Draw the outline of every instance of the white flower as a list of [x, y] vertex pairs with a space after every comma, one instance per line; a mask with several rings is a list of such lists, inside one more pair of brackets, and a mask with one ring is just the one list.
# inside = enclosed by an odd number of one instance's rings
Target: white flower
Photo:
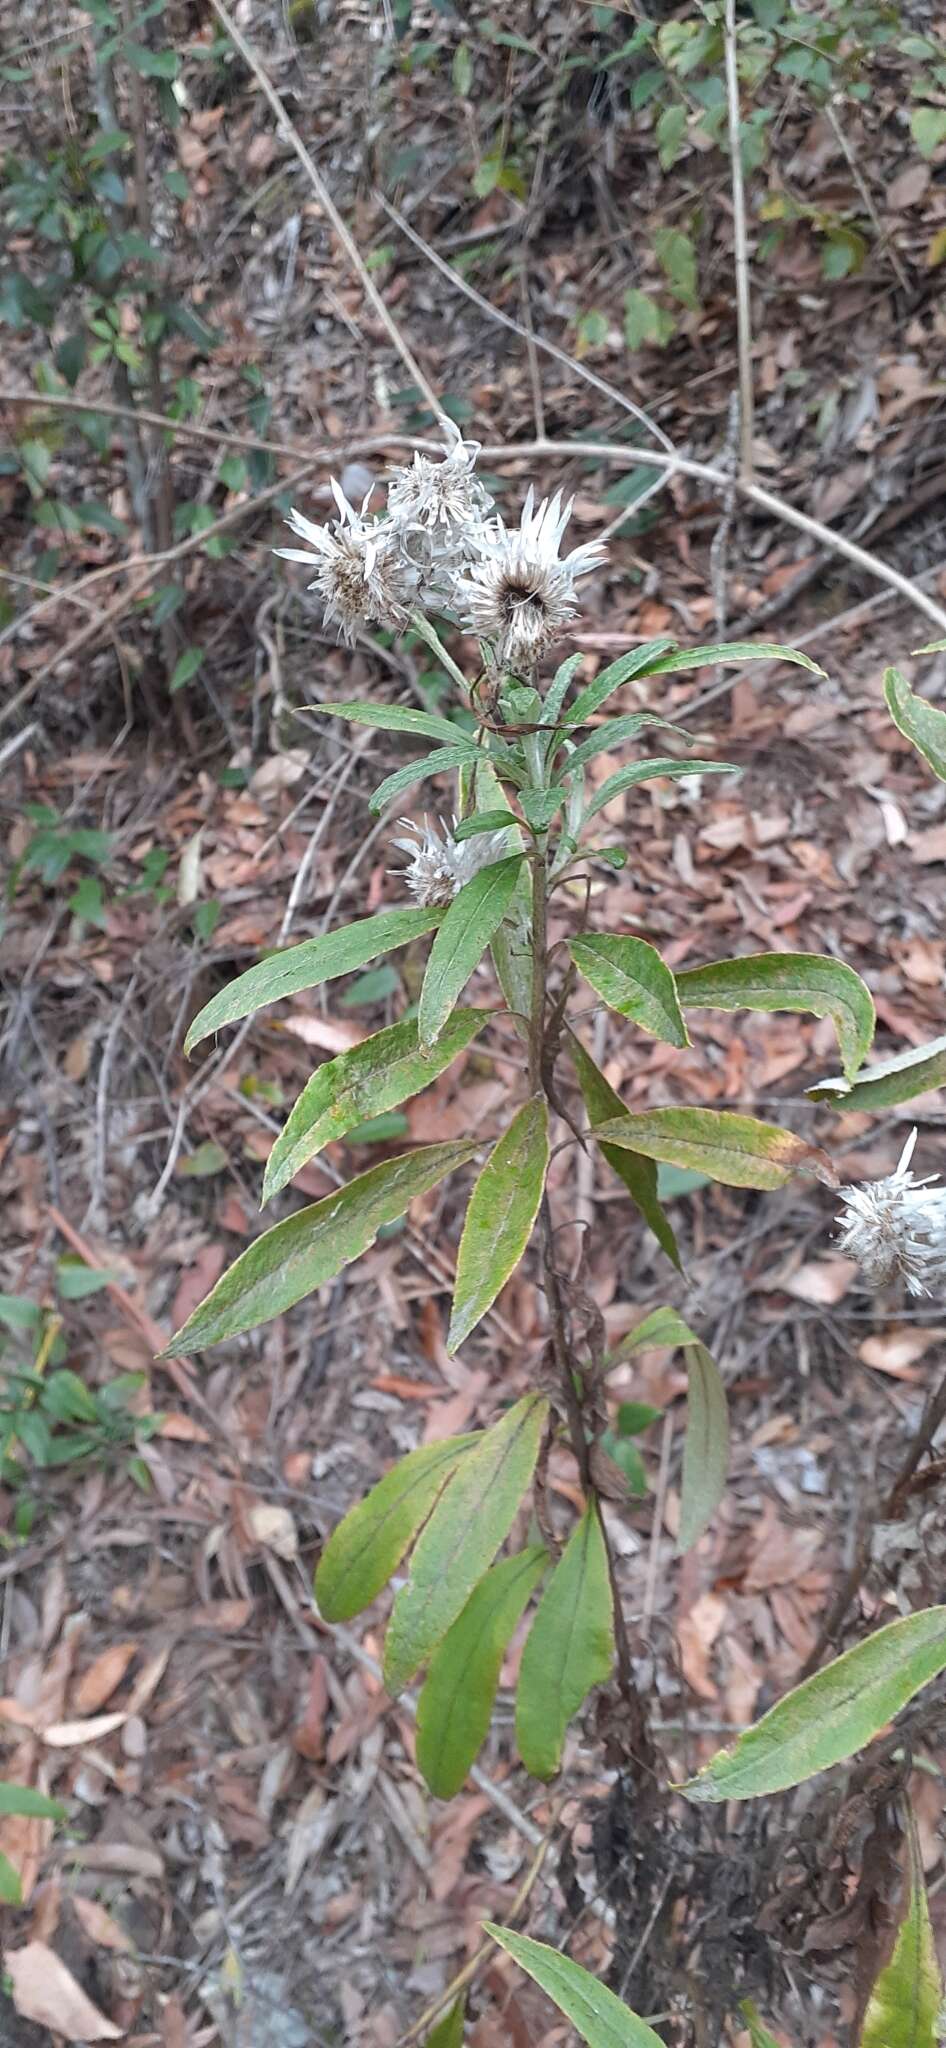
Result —
[[836, 1220], [843, 1226], [837, 1244], [839, 1251], [857, 1261], [868, 1285], [879, 1288], [900, 1274], [913, 1297], [946, 1292], [946, 1187], [932, 1185], [936, 1176], [916, 1177], [908, 1170], [918, 1133], [914, 1127], [893, 1174], [868, 1184], [843, 1190], [844, 1213]]
[[396, 631], [406, 627], [417, 589], [418, 572], [401, 547], [396, 530], [387, 522], [366, 519], [368, 497], [357, 514], [334, 479], [330, 483], [340, 516], [329, 525], [319, 526], [293, 509], [287, 523], [310, 547], [306, 550], [280, 548], [273, 551], [281, 557], [305, 563], [316, 570], [309, 588], [318, 591], [324, 602], [326, 620], [338, 619], [341, 637], [351, 645], [368, 621]]
[[606, 559], [606, 550], [602, 542], [585, 543], [560, 560], [559, 546], [572, 509], [573, 499], [563, 505], [560, 491], [534, 509], [534, 492], [530, 485], [518, 529], [509, 529], [496, 517], [479, 559], [454, 586], [454, 603], [465, 627], [492, 643], [497, 665], [518, 674], [531, 673], [538, 659], [577, 615], [576, 581]]
[[408, 867], [400, 873], [419, 904], [423, 906], [449, 904], [468, 881], [484, 867], [504, 857], [509, 849], [506, 830], [481, 834], [457, 843], [448, 827], [444, 827], [441, 839], [436, 825], [430, 826], [425, 816], [422, 829], [407, 818], [398, 821], [412, 837], [394, 838], [393, 845], [410, 857]]
[[421, 528], [434, 537], [441, 528], [445, 538], [462, 540], [468, 531], [482, 527], [494, 503], [485, 487], [474, 474], [478, 443], [465, 443], [453, 423], [443, 421], [446, 437], [444, 461], [436, 462], [416, 451], [411, 465], [394, 468], [388, 479], [388, 516], [400, 525]]

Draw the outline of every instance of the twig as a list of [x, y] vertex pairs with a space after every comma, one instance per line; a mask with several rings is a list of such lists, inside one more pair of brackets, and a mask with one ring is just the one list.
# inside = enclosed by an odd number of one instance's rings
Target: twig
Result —
[[309, 179], [320, 205], [358, 278], [364, 292], [411, 376], [437, 419], [445, 418], [441, 403], [415, 358], [368, 271], [350, 231], [335, 205], [315, 164], [255, 51], [239, 30], [221, 0], [211, 0], [214, 11], [229, 37], [254, 75], [285, 137], [295, 152]]
[[347, 760], [341, 768], [318, 822], [310, 836], [295, 875], [277, 939], [278, 947], [286, 944], [299, 905], [302, 900], [316, 854], [331, 821], [340, 798], [373, 736], [370, 729], [359, 736], [352, 745]]
[[133, 971], [109, 1026], [105, 1041], [97, 1079], [94, 1157], [89, 1204], [83, 1222], [83, 1229], [99, 1230], [105, 1220], [105, 1210], [108, 1128], [108, 1090], [110, 1070], [119, 1034], [137, 983], [137, 971]]
[[728, 607], [727, 580], [727, 555], [735, 505], [735, 473], [741, 409], [737, 396], [734, 392], [731, 397], [727, 431], [722, 454], [722, 463], [733, 471], [733, 480], [723, 502], [722, 516], [714, 534], [710, 549], [710, 578], [714, 607], [714, 620], [717, 636], [721, 640], [726, 632]]
[[836, 93], [825, 103], [824, 110], [827, 121], [846, 160], [866, 211], [878, 236], [878, 246], [887, 251], [892, 267], [903, 290], [907, 293], [911, 292], [910, 280], [900, 260], [899, 256], [879, 215], [870, 190], [864, 178], [854, 152], [840, 124], [832, 99], [841, 102], [842, 94]]
[[748, 249], [741, 147], [736, 12], [735, 0], [725, 0], [724, 37], [733, 214], [740, 408], [740, 473], [746, 483], [752, 483], [754, 474], [754, 408], [752, 374], [752, 345]]
[[[156, 1353], [162, 1351], [166, 1340], [164, 1334], [146, 1311], [142, 1310], [120, 1283], [109, 1280], [106, 1285], [106, 1291], [128, 1320], [152, 1346]], [[162, 1366], [182, 1395], [194, 1402], [217, 1426], [217, 1417], [193, 1382], [186, 1359], [161, 1360]], [[87, 1242], [55, 1205], [48, 1203], [48, 1214], [54, 1226], [87, 1265], [94, 1269], [97, 1255]]]

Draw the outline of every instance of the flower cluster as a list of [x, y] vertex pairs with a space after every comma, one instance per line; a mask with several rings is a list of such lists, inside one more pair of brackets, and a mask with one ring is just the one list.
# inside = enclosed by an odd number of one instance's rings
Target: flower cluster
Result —
[[914, 1128], [893, 1174], [866, 1185], [843, 1190], [844, 1213], [837, 1219], [843, 1228], [836, 1242], [840, 1251], [858, 1262], [867, 1285], [879, 1288], [900, 1275], [912, 1297], [946, 1293], [946, 1187], [932, 1184], [936, 1176], [915, 1177], [909, 1167], [918, 1134]]
[[408, 868], [399, 871], [420, 906], [448, 905], [468, 881], [484, 867], [502, 858], [510, 849], [506, 831], [487, 832], [459, 842], [445, 826], [441, 838], [436, 826], [430, 826], [425, 816], [422, 829], [405, 817], [398, 822], [411, 837], [395, 837], [391, 844], [409, 856]]
[[339, 518], [322, 527], [293, 510], [288, 523], [309, 549], [276, 549], [277, 554], [315, 566], [314, 588], [323, 600], [326, 618], [337, 620], [342, 638], [351, 645], [367, 623], [401, 632], [418, 606], [448, 616], [462, 629], [482, 638], [494, 668], [532, 679], [537, 662], [577, 615], [576, 581], [605, 560], [606, 550], [600, 542], [587, 543], [562, 557], [560, 547], [573, 505], [558, 493], [536, 506], [530, 486], [518, 527], [507, 528], [474, 468], [479, 449], [445, 421], [446, 445], [442, 462], [415, 452], [412, 464], [393, 469], [388, 479], [385, 516], [369, 517], [370, 492], [358, 513], [332, 481]]

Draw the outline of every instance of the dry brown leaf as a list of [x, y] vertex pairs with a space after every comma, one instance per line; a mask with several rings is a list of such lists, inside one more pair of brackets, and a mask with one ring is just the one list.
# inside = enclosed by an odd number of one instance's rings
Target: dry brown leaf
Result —
[[250, 1508], [246, 1518], [249, 1531], [254, 1541], [269, 1549], [279, 1558], [290, 1561], [298, 1556], [298, 1537], [292, 1515], [287, 1509], [276, 1504], [260, 1502]]
[[89, 1741], [100, 1740], [123, 1725], [127, 1718], [127, 1711], [117, 1711], [87, 1718], [55, 1723], [42, 1731], [42, 1739], [47, 1745], [58, 1748], [78, 1746]]
[[72, 1891], [71, 1902], [76, 1915], [89, 1938], [102, 1947], [121, 1953], [134, 1953], [134, 1944], [128, 1934], [97, 1900], [84, 1897], [81, 1893]]
[[815, 1305], [834, 1306], [842, 1300], [856, 1277], [857, 1268], [854, 1262], [838, 1257], [806, 1262], [788, 1279], [781, 1283], [784, 1291], [796, 1298]]
[[91, 2002], [54, 1950], [41, 1942], [32, 1942], [22, 1949], [5, 1951], [5, 1965], [11, 1980], [13, 2001], [17, 2013], [73, 2043], [122, 2039], [122, 2031]]
[[892, 1327], [886, 1331], [865, 1339], [859, 1347], [858, 1356], [863, 1363], [888, 1375], [912, 1381], [922, 1377], [911, 1369], [932, 1345], [944, 1336], [943, 1329]]
[[92, 1715], [105, 1703], [118, 1686], [137, 1652], [138, 1646], [133, 1640], [110, 1646], [99, 1655], [82, 1675], [75, 1686], [72, 1703], [77, 1715]]

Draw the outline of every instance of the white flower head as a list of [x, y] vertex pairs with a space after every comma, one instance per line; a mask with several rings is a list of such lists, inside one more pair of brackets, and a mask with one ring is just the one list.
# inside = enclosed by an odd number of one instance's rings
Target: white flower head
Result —
[[893, 1174], [868, 1184], [841, 1190], [845, 1210], [837, 1220], [842, 1227], [837, 1242], [838, 1250], [857, 1261], [867, 1285], [878, 1288], [900, 1275], [912, 1297], [946, 1293], [946, 1187], [934, 1184], [936, 1176], [917, 1177], [908, 1169], [918, 1135], [914, 1127]]
[[316, 570], [309, 588], [318, 591], [324, 602], [326, 620], [337, 619], [342, 639], [353, 645], [358, 633], [369, 621], [398, 632], [407, 625], [418, 582], [418, 570], [404, 552], [394, 528], [387, 521], [369, 520], [366, 516], [370, 493], [357, 513], [334, 478], [331, 484], [339, 515], [330, 525], [317, 525], [293, 508], [287, 523], [298, 536], [309, 543], [308, 549], [278, 548], [274, 552], [283, 558], [304, 563]]
[[432, 536], [463, 539], [464, 533], [482, 527], [494, 502], [474, 471], [479, 445], [465, 442], [452, 422], [444, 418], [445, 448], [444, 460], [438, 462], [416, 451], [411, 465], [394, 468], [388, 479], [388, 514], [395, 522], [422, 529]]
[[516, 674], [531, 673], [538, 659], [577, 615], [576, 581], [606, 560], [606, 547], [597, 541], [580, 546], [560, 559], [559, 546], [572, 509], [573, 499], [563, 503], [560, 491], [534, 509], [534, 492], [530, 485], [518, 528], [509, 529], [496, 517], [478, 561], [455, 583], [454, 600], [462, 624], [492, 644], [497, 665]]
[[435, 823], [432, 827], [425, 816], [422, 829], [407, 817], [398, 821], [410, 837], [396, 837], [391, 844], [410, 857], [406, 870], [398, 870], [420, 906], [447, 905], [480, 869], [504, 857], [509, 850], [506, 830], [484, 833], [458, 843], [449, 828], [445, 827], [441, 838]]

